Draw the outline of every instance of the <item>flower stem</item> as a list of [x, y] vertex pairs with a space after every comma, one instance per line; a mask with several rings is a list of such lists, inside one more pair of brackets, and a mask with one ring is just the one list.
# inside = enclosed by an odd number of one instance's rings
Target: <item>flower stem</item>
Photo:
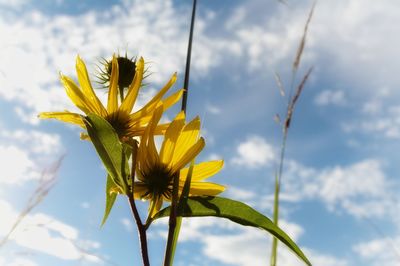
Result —
[[146, 227], [142, 222], [134, 200], [134, 186], [135, 182], [134, 181], [136, 164], [136, 160], [138, 145], [136, 141], [132, 141], [132, 154], [131, 177], [132, 182], [131, 187], [131, 191], [132, 192], [127, 195], [132, 214], [136, 222], [137, 227], [139, 235], [140, 242], [141, 248], [141, 252], [143, 263], [144, 266], [149, 266], [150, 264], [149, 260], [147, 242]]
[[178, 206], [179, 194], [179, 174], [174, 177], [173, 182], [173, 192], [171, 206], [171, 211], [169, 219], [169, 227], [168, 236], [165, 254], [164, 259], [164, 266], [168, 266], [172, 265], [173, 260], [176, 247], [177, 240], [179, 233], [181, 222], [181, 217], [177, 217]]
[[[273, 220], [274, 224], [278, 226], [279, 212], [279, 198], [281, 182], [283, 168], [287, 137], [288, 133], [288, 128], [285, 127], [284, 130], [282, 142], [281, 146], [280, 161], [278, 173], [276, 175], [275, 182], [274, 201]], [[272, 266], [276, 266], [277, 260], [277, 247], [278, 241], [276, 237], [273, 237], [271, 256], [270, 265]]]
[[192, 47], [193, 35], [195, 19], [196, 11], [197, 0], [193, 0], [193, 6], [191, 19], [191, 23], [189, 37], [187, 53], [186, 64], [185, 73], [184, 86], [184, 90], [182, 98], [182, 105], [181, 110], [185, 112], [186, 114], [188, 92], [189, 82], [190, 67], [191, 61], [191, 55]]
[[142, 258], [144, 266], [148, 266], [150, 265], [149, 261], [147, 243], [147, 238], [145, 226], [141, 222], [139, 214], [136, 207], [134, 199], [132, 195], [128, 195], [128, 198], [131, 209], [137, 225], [140, 241]]
[[[173, 260], [182, 221], [182, 217], [177, 217], [178, 210], [179, 194], [179, 175], [174, 177], [173, 184], [173, 193], [171, 205], [171, 211], [169, 219], [169, 227], [168, 236], [165, 255], [164, 260], [164, 266], [168, 266], [172, 265]], [[195, 19], [196, 12], [197, 0], [193, 0], [193, 5], [189, 37], [187, 53], [185, 74], [184, 85], [184, 90], [182, 98], [182, 105], [181, 110], [186, 113], [187, 107], [187, 99], [189, 83], [189, 79], [191, 59], [192, 44], [193, 40], [193, 35]]]

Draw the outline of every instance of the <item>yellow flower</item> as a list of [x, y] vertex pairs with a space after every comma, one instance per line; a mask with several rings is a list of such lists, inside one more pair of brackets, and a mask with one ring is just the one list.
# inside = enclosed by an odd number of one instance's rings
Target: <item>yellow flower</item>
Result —
[[[161, 99], [175, 82], [177, 78], [175, 73], [168, 82], [146, 105], [136, 112], [131, 113], [142, 83], [144, 68], [144, 61], [142, 57], [137, 61], [136, 73], [128, 89], [126, 96], [120, 104], [118, 101], [118, 85], [119, 75], [118, 62], [115, 55], [112, 60], [112, 72], [110, 76], [107, 108], [104, 106], [96, 95], [91, 84], [85, 64], [78, 55], [76, 62], [76, 70], [80, 87], [78, 87], [72, 79], [66, 76], [61, 75], [60, 79], [65, 88], [67, 94], [74, 104], [82, 111], [86, 114], [94, 113], [106, 119], [113, 127], [121, 139], [142, 135], [157, 106], [162, 102], [165, 110], [177, 102], [181, 97], [183, 90], [179, 91], [164, 99]], [[39, 118], [54, 118], [69, 123], [75, 124], [85, 128], [82, 115], [80, 114], [65, 111], [63, 112], [43, 112], [39, 114]], [[156, 127], [156, 133], [159, 134], [163, 133], [169, 124], [163, 124]]]
[[[173, 180], [176, 175], [179, 175], [179, 194], [181, 194], [188, 172], [188, 168], [183, 168], [198, 155], [204, 147], [205, 143], [203, 138], [199, 138], [200, 124], [200, 119], [197, 117], [187, 124], [185, 124], [185, 116], [183, 112], [179, 113], [175, 119], [170, 124], [165, 133], [159, 154], [156, 148], [154, 138], [158, 122], [162, 114], [162, 105], [156, 109], [143, 135], [138, 149], [136, 170], [137, 174], [137, 180], [134, 185], [134, 194], [135, 198], [150, 200], [149, 212], [149, 216], [153, 217], [160, 209], [164, 200], [170, 201], [172, 196]], [[221, 185], [208, 182], [201, 182], [205, 179], [219, 172], [223, 165], [223, 161], [219, 160], [200, 163], [194, 166], [191, 182], [189, 196], [213, 196], [222, 192], [225, 188]]]

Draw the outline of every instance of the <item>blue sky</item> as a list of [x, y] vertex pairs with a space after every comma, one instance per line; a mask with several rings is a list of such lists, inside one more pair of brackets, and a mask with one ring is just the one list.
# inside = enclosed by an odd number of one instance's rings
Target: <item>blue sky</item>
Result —
[[[91, 1], [34, 1], [26, 0], [0, 1], [0, 111], [0, 214], [0, 238], [5, 235], [37, 186], [43, 171], [65, 154], [56, 184], [47, 197], [26, 217], [5, 246], [0, 248], [0, 265], [138, 265], [140, 261], [137, 236], [126, 199], [119, 198], [106, 225], [99, 229], [104, 206], [105, 173], [91, 143], [79, 140], [80, 129], [55, 121], [39, 121], [36, 116], [40, 111], [76, 110], [66, 95], [58, 79], [59, 71], [75, 78], [75, 60], [77, 53], [84, 59], [94, 77], [97, 60], [117, 52], [143, 56], [148, 61], [152, 75], [148, 79], [149, 85], [142, 93], [142, 103], [168, 80], [169, 76], [176, 71], [180, 77], [173, 90], [178, 90], [182, 85], [191, 6], [189, 1], [161, 0]], [[335, 1], [319, 0], [309, 30], [307, 44], [297, 77], [298, 81], [311, 65], [314, 70], [297, 106], [289, 133], [282, 188], [281, 225], [297, 242], [315, 265], [398, 265], [400, 261], [400, 217], [399, 174], [400, 123], [399, 86], [400, 6], [397, 0], [339, 0]], [[274, 71], [280, 74], [285, 86], [289, 88], [292, 63], [312, 1], [287, 1], [287, 5], [271, 0], [227, 1], [199, 0], [193, 51], [188, 110], [188, 117], [201, 116], [202, 132], [207, 144], [199, 159], [224, 158], [226, 167], [211, 180], [226, 185], [227, 189], [223, 196], [243, 201], [271, 217], [272, 210], [273, 184], [282, 134], [273, 117], [278, 112], [283, 118], [286, 101], [280, 94], [274, 79]], [[269, 257], [271, 237], [256, 229], [239, 227], [228, 221], [209, 218], [184, 221], [175, 265], [267, 265]], [[160, 221], [152, 226], [149, 233], [151, 259], [154, 265], [160, 265], [165, 243], [166, 221]], [[279, 265], [304, 265], [282, 246], [279, 252]], [[165, 116], [170, 120], [177, 111], [177, 106]], [[146, 213], [147, 203], [140, 203], [142, 214]]]

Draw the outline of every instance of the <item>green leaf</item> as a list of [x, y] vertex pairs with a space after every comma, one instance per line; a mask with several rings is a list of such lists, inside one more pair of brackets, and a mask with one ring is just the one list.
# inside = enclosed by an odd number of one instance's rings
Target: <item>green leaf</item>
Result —
[[129, 193], [128, 179], [130, 174], [128, 160], [125, 150], [119, 139], [118, 135], [110, 124], [106, 120], [101, 117], [91, 113], [85, 118], [84, 122], [91, 140], [95, 147], [108, 173], [116, 185], [120, 187], [124, 193]]
[[[278, 227], [268, 218], [244, 203], [225, 198], [217, 197], [192, 197], [188, 199], [186, 204], [183, 209], [179, 210], [178, 215], [185, 217], [196, 217], [213, 216], [221, 218], [226, 218], [236, 223], [246, 226], [251, 226], [265, 230], [273, 235], [287, 246], [291, 250], [301, 258], [307, 265], [311, 265], [311, 264], [302, 251], [286, 233]], [[156, 214], [153, 220], [164, 217], [168, 217], [170, 214], [170, 207], [167, 207]]]
[[116, 199], [117, 195], [118, 194], [114, 191], [117, 187], [117, 185], [115, 184], [110, 176], [111, 175], [107, 175], [106, 192], [106, 202], [104, 214], [101, 224], [101, 228], [104, 225], [110, 213]]

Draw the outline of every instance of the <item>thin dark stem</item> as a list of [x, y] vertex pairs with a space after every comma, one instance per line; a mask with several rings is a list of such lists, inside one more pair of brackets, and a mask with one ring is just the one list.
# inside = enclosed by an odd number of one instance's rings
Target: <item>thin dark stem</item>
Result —
[[150, 264], [148, 255], [147, 238], [146, 231], [146, 227], [142, 222], [138, 211], [135, 202], [133, 195], [134, 195], [134, 184], [135, 184], [134, 180], [136, 167], [137, 149], [137, 145], [138, 145], [136, 141], [132, 141], [132, 151], [131, 180], [131, 190], [129, 194], [127, 195], [132, 214], [136, 222], [137, 227], [139, 235], [140, 242], [141, 248], [141, 252], [143, 263], [144, 266], [149, 266]]
[[194, 27], [196, 11], [197, 0], [193, 0], [193, 5], [190, 30], [188, 45], [186, 63], [185, 75], [184, 84], [184, 90], [182, 98], [182, 105], [181, 110], [185, 112], [186, 114], [188, 92], [189, 82], [190, 66], [191, 62], [191, 58], [192, 44]]
[[135, 201], [132, 195], [128, 195], [128, 199], [131, 209], [133, 215], [137, 225], [140, 240], [141, 250], [142, 257], [144, 266], [149, 266], [150, 264], [148, 255], [147, 240], [146, 230], [144, 225], [142, 223], [138, 212], [135, 203]]
[[[169, 266], [172, 264], [175, 248], [177, 237], [179, 233], [180, 227], [180, 221], [177, 220], [178, 205], [179, 197], [179, 175], [174, 177], [173, 184], [173, 193], [171, 205], [171, 211], [169, 219], [169, 229], [167, 242], [165, 255], [164, 260], [164, 266]], [[196, 12], [197, 0], [193, 0], [193, 5], [189, 37], [187, 53], [185, 73], [184, 86], [184, 90], [182, 100], [182, 105], [181, 110], [186, 113], [187, 107], [187, 102], [189, 83], [191, 56], [193, 37], [195, 18]], [[178, 221], [179, 225], [177, 227]]]

